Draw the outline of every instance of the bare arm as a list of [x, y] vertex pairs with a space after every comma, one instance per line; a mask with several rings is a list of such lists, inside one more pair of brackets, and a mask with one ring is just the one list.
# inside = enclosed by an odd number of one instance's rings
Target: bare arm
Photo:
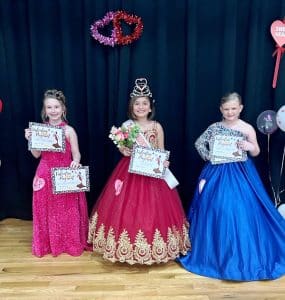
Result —
[[251, 156], [255, 156], [259, 155], [260, 151], [260, 148], [257, 141], [256, 134], [256, 133], [253, 127], [251, 125], [249, 130], [248, 137], [248, 143], [250, 143], [252, 147], [251, 146], [248, 150]]
[[[164, 132], [162, 126], [157, 122], [156, 126], [157, 130], [158, 138], [158, 148], [160, 149], [165, 150], [164, 145]], [[166, 159], [163, 163], [164, 167], [168, 168], [170, 164], [171, 163], [167, 160]]]
[[260, 151], [256, 136], [256, 133], [254, 129], [251, 125], [247, 124], [246, 127], [246, 131], [247, 139], [248, 140], [239, 142], [239, 146], [241, 149], [249, 152], [252, 157], [259, 155]]
[[69, 140], [71, 147], [72, 158], [73, 160], [70, 165], [70, 167], [72, 167], [76, 168], [80, 166], [80, 162], [81, 156], [79, 149], [78, 140], [77, 135], [75, 131], [72, 127], [67, 125], [66, 128], [66, 136]]
[[161, 127], [160, 123], [157, 122], [156, 125], [157, 132], [158, 138], [157, 136], [158, 140], [158, 148], [164, 150], [164, 132], [162, 126]]

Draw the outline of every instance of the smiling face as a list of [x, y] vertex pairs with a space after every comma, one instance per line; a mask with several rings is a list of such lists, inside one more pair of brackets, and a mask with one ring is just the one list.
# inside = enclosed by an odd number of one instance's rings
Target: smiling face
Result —
[[62, 117], [65, 110], [65, 106], [58, 100], [54, 98], [45, 98], [44, 103], [44, 111], [46, 116], [48, 117], [49, 123], [53, 124], [57, 124], [61, 122], [63, 119]]
[[147, 119], [151, 118], [152, 112], [151, 103], [149, 97], [135, 97], [130, 100], [129, 109], [129, 115], [131, 118], [132, 119]]
[[241, 105], [239, 100], [237, 99], [233, 99], [224, 103], [220, 106], [220, 110], [223, 116], [225, 122], [234, 122], [239, 119], [240, 114], [243, 108], [243, 105]]

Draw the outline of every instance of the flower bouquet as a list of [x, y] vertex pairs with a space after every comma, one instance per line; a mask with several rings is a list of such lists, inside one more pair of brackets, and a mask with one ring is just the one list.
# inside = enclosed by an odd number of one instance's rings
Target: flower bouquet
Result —
[[125, 127], [126, 126], [118, 127], [112, 126], [112, 127], [110, 131], [109, 137], [114, 143], [119, 148], [123, 146], [125, 147], [132, 148], [133, 145], [136, 141], [136, 139], [140, 131], [140, 127], [136, 124], [135, 124]]

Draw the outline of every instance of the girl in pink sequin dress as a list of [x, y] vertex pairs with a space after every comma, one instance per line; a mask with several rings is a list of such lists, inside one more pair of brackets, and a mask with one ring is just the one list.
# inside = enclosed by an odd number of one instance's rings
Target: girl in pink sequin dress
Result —
[[[61, 91], [53, 90], [47, 90], [44, 95], [42, 114], [42, 118], [45, 123], [63, 127], [65, 132], [65, 152], [56, 152], [31, 150], [32, 154], [35, 158], [41, 157], [33, 182], [33, 230], [32, 253], [36, 256], [41, 257], [47, 254], [51, 254], [57, 256], [62, 253], [66, 253], [75, 256], [80, 256], [86, 247], [86, 243], [88, 230], [88, 219], [87, 204], [84, 192], [74, 193], [52, 194], [51, 168], [56, 167], [65, 167], [78, 168], [80, 165], [80, 155], [77, 137], [75, 130], [67, 124], [65, 117], [66, 113], [65, 97]], [[25, 136], [28, 140], [31, 135], [31, 129], [25, 129]]]
[[[94, 251], [101, 254], [104, 258], [112, 262], [125, 262], [131, 264], [145, 264], [164, 263], [170, 260], [175, 260], [180, 254], [186, 253], [190, 246], [188, 235], [188, 224], [186, 220], [179, 196], [176, 189], [171, 189], [164, 180], [131, 173], [127, 172], [130, 161], [131, 149], [123, 146], [118, 149], [124, 157], [120, 161], [109, 179], [94, 207], [90, 219], [88, 241], [93, 247]], [[160, 124], [152, 119], [154, 112], [154, 105], [146, 79], [137, 79], [135, 88], [131, 96], [129, 107], [129, 121], [138, 124], [143, 135], [151, 147], [164, 149], [164, 139], [163, 130]], [[168, 166], [169, 161], [161, 162]]]

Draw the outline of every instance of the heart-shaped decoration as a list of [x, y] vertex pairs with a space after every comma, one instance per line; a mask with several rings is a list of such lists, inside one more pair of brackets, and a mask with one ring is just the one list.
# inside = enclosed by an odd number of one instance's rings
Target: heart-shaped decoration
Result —
[[150, 90], [148, 84], [147, 86], [147, 82], [146, 78], [139, 78], [135, 80], [135, 86], [131, 94], [129, 95], [132, 97], [139, 96], [152, 97], [152, 94]]
[[[132, 43], [135, 40], [139, 38], [142, 33], [143, 28], [143, 24], [141, 18], [137, 16], [130, 15], [123, 11], [118, 11], [114, 12], [110, 11], [103, 18], [94, 22], [91, 26], [91, 34], [94, 39], [98, 41], [102, 44], [112, 46], [112, 47], [116, 44], [120, 45], [124, 45]], [[130, 25], [135, 25], [133, 33], [129, 35], [123, 36], [123, 32], [121, 26], [121, 21], [123, 21]], [[112, 32], [111, 37], [105, 36], [101, 34], [98, 30], [103, 28], [111, 23], [113, 20], [113, 28]]]
[[113, 29], [110, 37], [105, 36], [100, 33], [99, 34], [99, 29], [101, 29], [110, 24], [113, 20], [114, 16], [114, 12], [110, 11], [112, 12], [108, 12], [103, 18], [94, 22], [91, 26], [91, 34], [94, 39], [105, 45], [108, 45], [114, 47], [115, 43], [116, 43], [115, 30]]
[[123, 186], [123, 181], [119, 180], [121, 179], [116, 179], [115, 182], [114, 186], [115, 188], [115, 194], [117, 197], [120, 193]]
[[145, 78], [139, 78], [135, 80], [135, 85], [136, 85], [142, 88], [143, 86], [144, 88], [147, 84], [147, 79]]
[[[114, 25], [115, 35], [117, 40], [117, 44], [122, 45], [130, 44], [131, 43], [139, 38], [142, 33], [143, 29], [143, 24], [141, 18], [137, 16], [128, 14], [126, 12], [122, 11], [117, 11], [114, 15], [113, 23]], [[123, 32], [121, 26], [121, 21], [125, 22], [129, 25], [136, 25], [132, 34], [126, 35], [124, 37]]]
[[285, 43], [285, 25], [282, 21], [278, 20], [275, 20], [271, 25], [271, 34], [273, 38], [279, 47], [282, 47]]
[[39, 177], [36, 175], [33, 180], [33, 189], [34, 191], [38, 191], [42, 189], [45, 185], [45, 181], [44, 179]]

